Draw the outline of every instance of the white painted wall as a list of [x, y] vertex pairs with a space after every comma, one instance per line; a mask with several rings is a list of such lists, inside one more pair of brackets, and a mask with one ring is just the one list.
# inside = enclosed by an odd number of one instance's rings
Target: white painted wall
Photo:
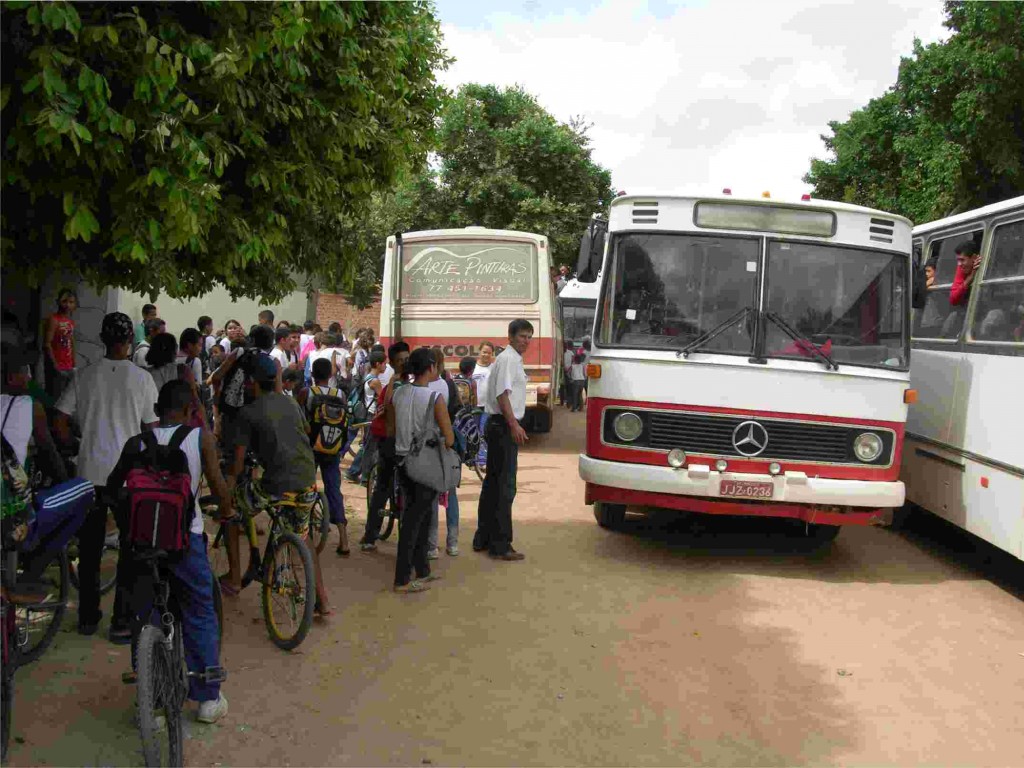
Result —
[[127, 291], [117, 291], [116, 310], [127, 313], [136, 324], [141, 320], [141, 309], [144, 304], [154, 303], [158, 309], [158, 316], [167, 323], [167, 330], [177, 336], [187, 327], [194, 327], [200, 315], [207, 315], [213, 318], [215, 331], [223, 328], [228, 320], [235, 319], [246, 329], [257, 322], [258, 313], [263, 309], [271, 309], [275, 316], [275, 324], [283, 318], [300, 326], [308, 319], [315, 319], [315, 312], [307, 316], [308, 306], [307, 293], [300, 291], [293, 292], [279, 303], [270, 305], [249, 299], [232, 300], [226, 289], [218, 288], [200, 297], [183, 301], [160, 296], [152, 302], [145, 296]]

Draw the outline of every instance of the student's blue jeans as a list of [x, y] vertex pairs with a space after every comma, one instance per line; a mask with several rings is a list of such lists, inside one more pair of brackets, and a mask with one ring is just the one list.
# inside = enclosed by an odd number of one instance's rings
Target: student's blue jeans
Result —
[[[204, 534], [191, 533], [189, 548], [180, 561], [171, 565], [172, 592], [177, 599], [181, 610], [181, 628], [186, 664], [190, 672], [203, 672], [209, 667], [219, 666], [219, 627], [213, 599], [213, 577], [209, 562]], [[189, 699], [199, 702], [219, 699], [220, 682], [206, 682], [199, 678], [189, 677]], [[140, 619], [151, 612], [144, 606], [136, 606]], [[142, 575], [136, 574], [137, 579]]]
[[[451, 489], [448, 494], [448, 505], [446, 509], [446, 523], [447, 527], [446, 548], [457, 547], [459, 531], [459, 504], [456, 489]], [[431, 518], [428, 539], [428, 550], [438, 549], [439, 529], [439, 499], [435, 497], [432, 507]]]
[[477, 456], [477, 465], [486, 467], [487, 463], [487, 443], [485, 438], [486, 428], [490, 415], [485, 412], [480, 415], [479, 429], [480, 439], [480, 443]]
[[316, 464], [321, 473], [328, 506], [331, 523], [341, 525], [347, 524], [342, 493], [340, 486], [341, 482], [340, 455], [329, 455], [314, 453]]

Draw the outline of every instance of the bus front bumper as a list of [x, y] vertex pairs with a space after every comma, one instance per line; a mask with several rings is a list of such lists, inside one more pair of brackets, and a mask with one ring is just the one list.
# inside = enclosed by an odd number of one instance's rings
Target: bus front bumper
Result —
[[[597, 459], [581, 454], [579, 458], [579, 475], [587, 484], [587, 504], [595, 501], [723, 514], [793, 517], [816, 523], [835, 524], [870, 524], [882, 522], [887, 510], [901, 506], [906, 498], [903, 482], [890, 482], [809, 477], [803, 473], [787, 472], [777, 475], [719, 472], [710, 466], [696, 463], [679, 469], [641, 464], [621, 463]], [[720, 487], [723, 479], [773, 484], [771, 499], [754, 500], [721, 496]]]

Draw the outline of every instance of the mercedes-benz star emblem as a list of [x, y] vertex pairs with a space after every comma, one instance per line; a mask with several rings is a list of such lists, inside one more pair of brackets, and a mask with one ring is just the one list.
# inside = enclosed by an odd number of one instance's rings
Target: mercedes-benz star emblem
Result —
[[745, 421], [736, 426], [732, 435], [733, 444], [737, 452], [743, 456], [752, 457], [759, 455], [765, 450], [768, 444], [768, 433], [762, 425], [755, 421]]

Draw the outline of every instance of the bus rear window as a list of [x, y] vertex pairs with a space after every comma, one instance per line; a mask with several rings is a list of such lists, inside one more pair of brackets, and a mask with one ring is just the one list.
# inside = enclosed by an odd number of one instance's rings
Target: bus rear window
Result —
[[531, 242], [475, 241], [458, 240], [409, 243], [402, 248], [402, 299], [406, 302], [431, 302], [472, 301], [532, 303], [537, 300], [538, 286], [536, 247]]

